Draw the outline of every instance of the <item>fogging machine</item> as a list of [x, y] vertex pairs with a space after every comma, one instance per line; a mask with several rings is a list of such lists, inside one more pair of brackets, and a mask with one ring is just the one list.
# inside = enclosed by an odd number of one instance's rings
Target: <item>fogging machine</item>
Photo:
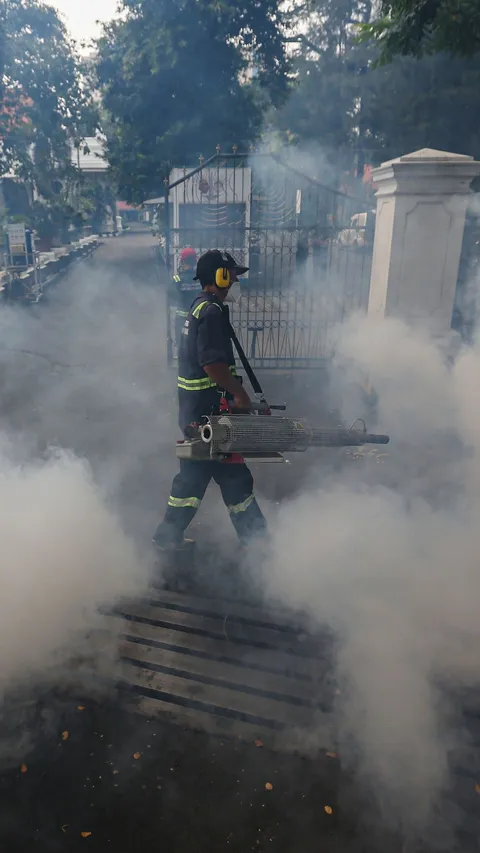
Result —
[[360, 446], [366, 444], [387, 444], [390, 436], [369, 434], [364, 427], [358, 430], [354, 425], [350, 428], [340, 428], [332, 429], [311, 427], [307, 421], [285, 417], [265, 416], [270, 414], [270, 409], [252, 414], [238, 414], [231, 412], [205, 417], [203, 423], [192, 429], [192, 437], [178, 442], [176, 449], [177, 456], [182, 459], [201, 460], [218, 460], [240, 462], [245, 458], [255, 459], [259, 461], [282, 462], [284, 452], [303, 452], [311, 447], [337, 447]]
[[[349, 428], [312, 428], [306, 420], [275, 416], [271, 416], [272, 410], [285, 411], [286, 405], [268, 405], [259, 382], [253, 371], [231, 326], [230, 335], [255, 394], [260, 397], [260, 401], [252, 405], [251, 413], [239, 413], [231, 409], [225, 397], [221, 397], [220, 414], [204, 416], [200, 424], [192, 424], [187, 431], [188, 438], [177, 442], [176, 451], [177, 458], [202, 461], [211, 460], [230, 462], [241, 462], [246, 458], [269, 462], [283, 462], [283, 452], [303, 452], [312, 447], [338, 447], [361, 446], [367, 444], [389, 444], [389, 435], [368, 434], [364, 421], [359, 419]], [[356, 424], [362, 424], [362, 428], [356, 428]]]

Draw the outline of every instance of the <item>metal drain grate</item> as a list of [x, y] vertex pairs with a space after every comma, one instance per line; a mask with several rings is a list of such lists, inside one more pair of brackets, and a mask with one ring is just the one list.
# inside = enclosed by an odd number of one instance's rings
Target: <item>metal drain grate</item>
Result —
[[265, 612], [261, 608], [155, 590], [149, 598], [122, 605], [114, 617], [121, 622], [120, 654], [123, 662], [123, 682], [127, 690], [127, 702], [135, 711], [148, 716], [161, 716], [173, 723], [215, 734], [250, 740], [260, 739], [265, 745], [277, 749], [311, 754], [313, 741], [318, 748], [332, 748], [332, 705], [334, 689], [332, 674], [332, 641], [330, 636], [310, 636], [294, 623], [287, 612]]

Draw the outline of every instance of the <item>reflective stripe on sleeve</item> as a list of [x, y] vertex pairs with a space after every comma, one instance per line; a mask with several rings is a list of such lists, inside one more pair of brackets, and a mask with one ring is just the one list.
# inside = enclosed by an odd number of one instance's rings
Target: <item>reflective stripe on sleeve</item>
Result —
[[170, 495], [168, 502], [168, 507], [181, 508], [192, 508], [197, 509], [200, 507], [201, 501], [199, 498], [195, 497], [181, 498], [176, 498]]
[[192, 312], [192, 316], [196, 318], [197, 320], [199, 317], [199, 315], [203, 307], [208, 304], [208, 300], [206, 300], [201, 302], [196, 306]]
[[203, 390], [209, 388], [216, 387], [216, 383], [207, 377], [200, 379], [188, 379], [178, 376], [178, 387], [184, 390], [191, 391]]
[[192, 316], [196, 318], [194, 319], [199, 319], [199, 316], [204, 306], [209, 304], [216, 305], [217, 309], [218, 307], [221, 312], [221, 306], [214, 302], [213, 303], [208, 301], [209, 300], [205, 300], [198, 304], [192, 312]]
[[[207, 376], [199, 379], [190, 379], [179, 376], [178, 379], [178, 387], [187, 391], [196, 391], [210, 388], [217, 387], [217, 384]], [[237, 375], [235, 366], [230, 366], [229, 368], [233, 376]]]
[[236, 505], [232, 505], [228, 506], [228, 510], [230, 514], [237, 514], [246, 511], [255, 498], [253, 493], [247, 497], [244, 501]]

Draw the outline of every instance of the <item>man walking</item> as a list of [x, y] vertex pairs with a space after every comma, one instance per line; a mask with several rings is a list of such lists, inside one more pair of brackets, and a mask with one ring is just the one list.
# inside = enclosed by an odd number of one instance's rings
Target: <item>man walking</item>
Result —
[[[250, 410], [251, 401], [236, 374], [235, 361], [230, 333], [229, 311], [225, 299], [232, 285], [248, 268], [237, 264], [231, 254], [210, 250], [198, 259], [195, 280], [200, 282], [202, 291], [192, 304], [181, 331], [178, 358], [178, 390], [180, 427], [187, 437], [189, 425], [201, 423], [202, 416], [219, 413], [221, 397], [226, 396], [236, 409]], [[254, 496], [252, 475], [246, 465], [227, 462], [180, 460], [180, 470], [173, 481], [164, 519], [155, 532], [154, 541], [160, 549], [179, 548], [184, 542], [184, 533], [199, 507], [211, 478], [218, 484], [239, 539], [244, 543], [252, 535], [266, 531], [266, 522]]]

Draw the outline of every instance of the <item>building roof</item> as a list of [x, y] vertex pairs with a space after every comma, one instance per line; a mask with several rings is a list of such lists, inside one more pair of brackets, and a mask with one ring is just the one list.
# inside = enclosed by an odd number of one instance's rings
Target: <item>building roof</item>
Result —
[[136, 211], [140, 209], [138, 206], [131, 205], [124, 201], [121, 200], [116, 203], [118, 213], [119, 212]]

